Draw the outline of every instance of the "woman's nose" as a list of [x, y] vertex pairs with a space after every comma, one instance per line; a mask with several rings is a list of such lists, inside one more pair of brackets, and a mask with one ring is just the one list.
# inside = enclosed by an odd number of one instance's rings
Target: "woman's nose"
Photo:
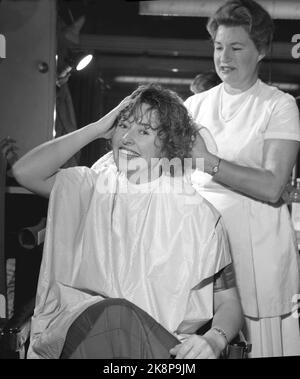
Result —
[[122, 143], [128, 145], [128, 144], [132, 144], [134, 143], [131, 129], [130, 129], [126, 131], [122, 137]]
[[230, 62], [232, 58], [231, 59], [231, 54], [229, 49], [225, 48], [224, 48], [221, 53], [221, 62], [225, 63]]

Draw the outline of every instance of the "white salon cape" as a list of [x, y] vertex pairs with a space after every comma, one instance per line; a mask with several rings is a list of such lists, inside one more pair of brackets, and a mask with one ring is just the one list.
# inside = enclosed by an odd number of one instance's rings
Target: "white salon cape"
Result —
[[170, 185], [170, 177], [164, 176], [147, 184], [136, 185], [129, 183], [124, 174], [118, 172], [115, 165], [104, 165], [98, 170], [81, 167], [62, 170], [58, 173], [50, 198], [45, 242], [37, 293], [36, 305], [32, 321], [31, 340], [27, 358], [59, 358], [69, 326], [87, 307], [107, 297], [127, 299], [147, 312], [171, 333], [192, 333], [213, 316], [213, 275], [231, 262], [226, 236], [219, 213], [182, 178], [178, 178]]

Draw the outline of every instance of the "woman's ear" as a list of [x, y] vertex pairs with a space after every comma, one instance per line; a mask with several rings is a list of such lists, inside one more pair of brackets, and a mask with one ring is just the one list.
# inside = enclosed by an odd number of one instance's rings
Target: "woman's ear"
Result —
[[265, 54], [260, 54], [258, 58], [258, 62], [260, 62], [265, 56]]
[[260, 62], [266, 55], [265, 51], [263, 50], [259, 52], [258, 58], [258, 62]]

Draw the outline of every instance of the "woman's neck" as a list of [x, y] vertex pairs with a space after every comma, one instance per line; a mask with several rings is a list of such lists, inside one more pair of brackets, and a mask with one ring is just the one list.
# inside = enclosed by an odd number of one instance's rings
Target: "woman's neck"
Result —
[[230, 84], [224, 82], [224, 87], [225, 91], [229, 94], [239, 94], [244, 92], [251, 88], [253, 86], [254, 86], [258, 79], [257, 75], [252, 81], [239, 86], [230, 85]]

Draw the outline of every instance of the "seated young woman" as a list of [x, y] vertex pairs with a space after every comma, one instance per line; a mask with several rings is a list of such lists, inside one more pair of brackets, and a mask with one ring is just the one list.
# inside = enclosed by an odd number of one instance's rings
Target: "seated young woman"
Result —
[[[36, 147], [14, 164], [13, 173], [21, 185], [43, 196], [50, 196], [45, 243], [39, 279], [28, 358], [150, 358], [163, 359], [173, 357], [180, 359], [203, 358], [217, 358], [242, 327], [242, 313], [232, 270], [231, 259], [223, 223], [217, 211], [195, 191], [188, 179], [190, 165], [185, 164], [190, 157], [197, 130], [180, 98], [173, 92], [153, 84], [140, 87], [103, 118], [79, 130]], [[67, 160], [84, 146], [97, 138], [111, 139], [114, 164], [99, 166], [97, 170], [84, 167], [59, 169]], [[211, 328], [202, 336], [196, 332], [211, 319]]]

